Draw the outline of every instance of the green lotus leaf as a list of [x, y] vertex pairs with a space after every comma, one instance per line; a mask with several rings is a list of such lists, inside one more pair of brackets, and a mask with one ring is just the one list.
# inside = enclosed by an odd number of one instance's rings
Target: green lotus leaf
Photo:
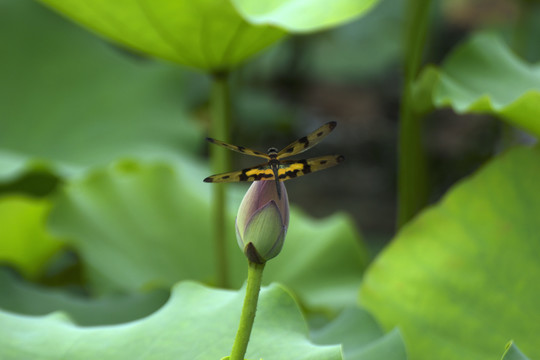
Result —
[[360, 286], [363, 272], [369, 261], [367, 248], [365, 247], [352, 219], [341, 212], [325, 219], [314, 219], [292, 208], [290, 223], [283, 249], [279, 256], [271, 260], [265, 268], [264, 283], [272, 281], [283, 283], [292, 289], [304, 305], [312, 309], [329, 309], [338, 310], [356, 303], [356, 295]]
[[274, 25], [292, 33], [302, 33], [320, 30], [332, 27], [352, 20], [364, 14], [376, 4], [379, 0], [336, 0], [331, 2], [320, 0], [280, 0], [268, 1], [246, 0], [231, 0], [234, 4], [241, 15], [245, 17], [250, 23], [260, 25]]
[[182, 151], [190, 151], [199, 147], [203, 140], [202, 132], [187, 116], [181, 94], [189, 79], [175, 67], [128, 57], [72, 24], [62, 20], [40, 5], [28, 0], [5, 0], [0, 13], [0, 42], [7, 51], [3, 51], [0, 62], [0, 181], [12, 181], [29, 170], [42, 171], [49, 169], [61, 175], [75, 174], [85, 168], [99, 164], [105, 164], [123, 155], [156, 158], [163, 158]]
[[500, 345], [513, 338], [531, 358], [539, 358], [538, 336], [540, 329], [539, 287], [540, 267], [538, 256], [540, 249], [539, 235], [540, 193], [538, 186], [540, 175], [540, 148], [517, 148], [499, 156], [471, 177], [454, 186], [439, 204], [423, 212], [400, 232], [390, 245], [379, 255], [366, 272], [361, 290], [361, 301], [387, 329], [397, 326], [401, 328], [411, 359], [474, 359], [478, 360], [500, 358]]
[[514, 343], [513, 341], [512, 341], [507, 344], [506, 349], [501, 360], [529, 360], [529, 358], [522, 353], [519, 349]]
[[113, 41], [136, 51], [184, 65], [211, 72], [228, 70], [282, 38], [286, 33], [274, 27], [265, 25], [259, 26], [249, 24], [237, 12], [228, 0], [216, 2], [211, 0], [176, 1], [164, 0], [120, 0], [116, 1], [92, 0], [82, 2], [77, 0], [40, 0], [40, 1], [84, 26]]
[[0, 196], [0, 262], [12, 265], [28, 278], [35, 278], [41, 275], [43, 269], [53, 255], [63, 247], [63, 242], [49, 234], [45, 227], [46, 218], [51, 206], [49, 200], [43, 199], [35, 199], [18, 195]]
[[[100, 292], [130, 291], [158, 287], [167, 288], [179, 280], [194, 279], [212, 283], [216, 271], [212, 237], [210, 200], [211, 184], [202, 183], [209, 171], [184, 161], [173, 167], [164, 163], [146, 163], [126, 160], [106, 169], [97, 170], [85, 177], [70, 181], [56, 200], [50, 216], [49, 226], [54, 233], [66, 239], [77, 250], [86, 266], [88, 277]], [[350, 219], [342, 215], [316, 221], [293, 210], [288, 233], [282, 252], [266, 266], [264, 282], [279, 281], [295, 291], [305, 305], [335, 309], [355, 302], [363, 269], [367, 261], [366, 249], [361, 246], [361, 240]], [[246, 276], [246, 260], [235, 239], [234, 218], [242, 194], [233, 190], [234, 198], [227, 214], [227, 256], [232, 267], [230, 286], [240, 287]]]
[[406, 350], [402, 339], [399, 330], [395, 329], [386, 334], [382, 330], [370, 314], [362, 308], [346, 308], [334, 321], [322, 328], [312, 331], [312, 339], [315, 343], [322, 344], [330, 344], [341, 343], [343, 348], [343, 360], [407, 360]]
[[21, 280], [4, 270], [0, 269], [0, 309], [15, 313], [27, 315], [45, 315], [60, 310], [67, 313], [77, 324], [87, 326], [113, 324], [131, 321], [149, 315], [163, 305], [169, 297], [168, 291], [158, 290], [152, 292], [132, 294], [125, 296], [113, 296], [96, 299], [85, 298], [71, 294], [61, 290], [42, 287]]
[[414, 87], [415, 99], [415, 105], [420, 112], [428, 111], [431, 106], [438, 108], [445, 107], [450, 107], [458, 113], [485, 113], [492, 114], [539, 137], [540, 134], [540, 66], [534, 66], [524, 62], [516, 56], [500, 38], [492, 34], [480, 33], [473, 36], [449, 55], [440, 68], [432, 67], [427, 67]]
[[[0, 357], [4, 360], [37, 359], [112, 359], [116, 360], [141, 358], [154, 359], [220, 359], [230, 354], [239, 319], [245, 291], [230, 291], [211, 289], [192, 282], [184, 282], [175, 286], [170, 299], [160, 310], [145, 318], [125, 324], [84, 328], [74, 325], [64, 313], [56, 313], [42, 317], [23, 316], [0, 312]], [[246, 357], [251, 359], [280, 360], [288, 358], [298, 360], [341, 360], [340, 346], [323, 346], [310, 343], [307, 334], [307, 328], [298, 307], [290, 295], [276, 284], [262, 290], [253, 330]]]

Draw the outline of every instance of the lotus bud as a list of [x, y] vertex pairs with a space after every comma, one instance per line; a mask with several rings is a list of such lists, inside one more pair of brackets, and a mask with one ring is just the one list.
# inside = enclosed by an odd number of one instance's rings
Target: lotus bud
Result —
[[236, 233], [239, 246], [244, 252], [249, 261], [261, 264], [278, 255], [282, 248], [289, 223], [289, 206], [287, 193], [283, 182], [276, 183], [280, 188], [281, 197], [278, 194], [275, 181], [266, 180], [253, 182], [241, 202], [236, 220]]

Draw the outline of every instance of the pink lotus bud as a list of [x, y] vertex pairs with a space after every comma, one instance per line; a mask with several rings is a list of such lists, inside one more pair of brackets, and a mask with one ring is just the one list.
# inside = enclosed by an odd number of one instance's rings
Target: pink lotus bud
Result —
[[278, 255], [282, 248], [289, 222], [289, 206], [287, 193], [283, 182], [278, 183], [281, 194], [281, 199], [278, 195], [275, 181], [257, 181], [253, 182], [241, 202], [236, 220], [236, 232], [238, 243], [240, 247], [250, 261], [261, 264]]

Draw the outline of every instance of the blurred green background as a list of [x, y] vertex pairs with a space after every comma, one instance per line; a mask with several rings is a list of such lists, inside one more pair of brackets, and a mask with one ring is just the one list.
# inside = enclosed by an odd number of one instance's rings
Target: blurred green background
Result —
[[[186, 156], [202, 164], [208, 150], [203, 141], [208, 124], [208, 101], [209, 81], [206, 76], [189, 69], [136, 55], [102, 40], [32, 1], [3, 0], [1, 25], [0, 110], [1, 189], [3, 193], [20, 192], [42, 195], [52, 190], [55, 184], [55, 172], [71, 175], [125, 156], [158, 158], [176, 155], [181, 162]], [[400, 68], [404, 10], [402, 1], [382, 1], [368, 16], [333, 30], [288, 38], [240, 68], [233, 76], [233, 142], [262, 150], [272, 146], [283, 146], [327, 121], [338, 120], [339, 128], [311, 154], [342, 153], [348, 160], [334, 170], [287, 183], [293, 202], [318, 218], [340, 210], [349, 211], [365, 234], [384, 239], [394, 233], [397, 123], [401, 87]], [[487, 116], [457, 116], [450, 110], [439, 110], [427, 122], [426, 137], [429, 160], [432, 167], [433, 201], [458, 179], [471, 172], [497, 149], [498, 124]], [[433, 30], [428, 40], [427, 62], [438, 63], [455, 44], [476, 28], [496, 28], [511, 41], [521, 9], [517, 1], [435, 1]], [[530, 61], [538, 60], [538, 48], [516, 42], [523, 57]], [[233, 169], [251, 165], [253, 160], [235, 155]]]
[[[111, 43], [31, 0], [0, 0], [0, 255], [0, 307], [9, 312], [37, 315], [63, 308], [79, 325], [113, 324], [145, 316], [161, 306], [169, 295], [168, 289], [179, 279], [195, 279], [213, 285], [214, 268], [210, 237], [211, 186], [201, 180], [212, 173], [208, 165], [208, 152], [210, 77], [198, 71], [138, 54]], [[272, 146], [280, 148], [329, 121], [339, 122], [335, 131], [305, 156], [343, 154], [346, 161], [333, 169], [286, 182], [296, 224], [291, 224], [284, 252], [267, 268], [266, 281], [279, 281], [292, 288], [304, 308], [326, 319], [345, 306], [356, 304], [363, 271], [380, 249], [395, 235], [399, 108], [402, 95], [402, 71], [405, 4], [403, 0], [382, 0], [366, 16], [330, 30], [287, 37], [233, 71], [230, 81], [232, 104], [232, 143], [263, 151]], [[450, 52], [477, 30], [487, 30], [499, 34], [520, 59], [535, 65], [540, 62], [540, 5], [537, 1], [489, 0], [434, 0], [424, 62], [440, 65]], [[486, 161], [515, 143], [533, 144], [533, 138], [522, 131], [510, 129], [491, 115], [457, 114], [449, 108], [432, 111], [425, 121], [424, 144], [428, 158], [431, 203], [435, 203], [456, 182], [480, 168]], [[234, 238], [234, 215], [248, 184], [231, 184], [227, 217], [228, 255], [232, 264], [230, 287], [239, 288], [245, 276], [245, 264]], [[395, 252], [397, 268], [386, 280], [369, 286], [390, 284], [416, 247], [410, 246]], [[232, 170], [254, 165], [257, 160], [234, 153]], [[442, 248], [432, 253], [446, 256], [456, 243], [441, 236]], [[520, 165], [534, 163], [534, 155], [516, 152]], [[77, 295], [130, 294], [121, 298], [73, 297]], [[469, 262], [484, 270], [493, 268], [472, 256]], [[498, 243], [492, 244], [494, 260], [500, 256]], [[428, 239], [438, 227], [436, 222], [426, 231]], [[435, 299], [432, 314], [438, 314], [439, 299]], [[437, 257], [425, 256], [438, 264], [447, 265]], [[454, 274], [443, 266], [437, 274]], [[519, 203], [515, 207], [526, 214], [526, 205]], [[512, 259], [521, 264], [521, 253], [517, 252]], [[500, 181], [494, 169], [493, 183]], [[412, 231], [411, 239], [423, 239]]]
[[[187, 166], [202, 177], [209, 173], [205, 166], [208, 148], [203, 140], [207, 133], [209, 77], [191, 69], [144, 57], [106, 42], [31, 0], [2, 0], [0, 4], [0, 45], [3, 50], [0, 60], [0, 190], [3, 196], [49, 197], [64, 179], [79, 176], [120, 159], [158, 159]], [[394, 234], [396, 210], [396, 145], [401, 84], [402, 38], [404, 27], [403, 1], [382, 1], [366, 17], [332, 30], [287, 38], [235, 71], [232, 80], [233, 122], [233, 143], [264, 150], [271, 146], [281, 147], [327, 121], [334, 120], [339, 124], [337, 130], [309, 154], [341, 153], [347, 162], [331, 170], [287, 183], [291, 201], [309, 214], [321, 218], [343, 210], [349, 213], [373, 249], [378, 249]], [[500, 124], [487, 115], [457, 115], [450, 110], [437, 110], [426, 122], [426, 145], [431, 172], [432, 200], [437, 200], [451, 184], [474, 170], [499, 149]], [[540, 50], [529, 42], [520, 40], [518, 23], [526, 18], [527, 31], [538, 31], [537, 10], [526, 12], [517, 1], [447, 1], [435, 1], [432, 30], [428, 40], [427, 62], [439, 63], [450, 49], [476, 29], [493, 29], [503, 34], [520, 55], [529, 62], [538, 61]], [[253, 165], [252, 159], [234, 155], [233, 169]], [[209, 192], [209, 186], [199, 186], [196, 191]], [[237, 194], [232, 203], [240, 201]]]

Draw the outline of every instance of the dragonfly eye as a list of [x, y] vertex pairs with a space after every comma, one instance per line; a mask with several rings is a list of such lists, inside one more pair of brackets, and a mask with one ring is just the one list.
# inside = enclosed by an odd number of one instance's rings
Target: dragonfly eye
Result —
[[278, 149], [273, 147], [272, 147], [270, 148], [269, 148], [267, 152], [269, 153], [267, 154], [277, 153], [278, 151]]

